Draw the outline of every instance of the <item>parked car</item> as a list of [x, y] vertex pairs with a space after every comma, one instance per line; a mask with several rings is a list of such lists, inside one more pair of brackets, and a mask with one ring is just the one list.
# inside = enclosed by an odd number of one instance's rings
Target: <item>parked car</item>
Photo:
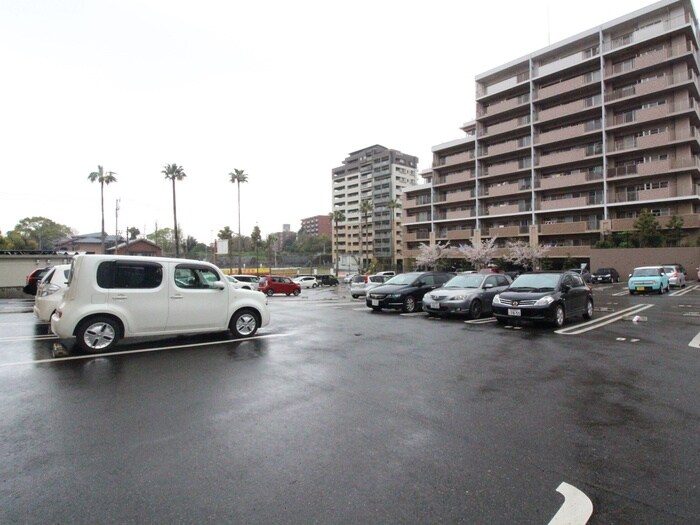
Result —
[[506, 291], [496, 295], [493, 300], [492, 307], [494, 316], [500, 324], [508, 324], [522, 320], [531, 321], [547, 321], [560, 328], [568, 319], [579, 316], [589, 320], [593, 315], [594, 304], [592, 292], [579, 273], [566, 271], [567, 272], [536, 272], [524, 273], [517, 277]]
[[596, 283], [615, 283], [619, 282], [619, 275], [618, 271], [614, 268], [610, 267], [600, 268], [595, 271], [592, 276], [592, 281]]
[[375, 276], [376, 275], [378, 275], [391, 277], [395, 275], [396, 275], [395, 271], [379, 271], [381, 272], [376, 272]]
[[63, 264], [52, 267], [45, 275], [38, 287], [33, 308], [33, 312], [39, 320], [46, 322], [50, 320], [51, 316], [63, 299], [64, 293], [67, 287], [71, 265], [69, 264]]
[[350, 292], [352, 297], [355, 298], [366, 295], [368, 291], [383, 284], [391, 278], [392, 276], [375, 274], [366, 276], [360, 275], [354, 276], [350, 284]]
[[272, 296], [275, 293], [298, 296], [301, 292], [301, 288], [299, 284], [293, 282], [289, 277], [277, 275], [269, 275], [267, 276], [261, 277], [259, 284], [259, 291], [262, 292], [268, 296]]
[[39, 284], [43, 278], [49, 271], [52, 267], [43, 267], [41, 268], [37, 268], [28, 275], [26, 279], [26, 284], [23, 288], [23, 292], [30, 295], [35, 296], [37, 292], [37, 289]]
[[639, 267], [634, 269], [628, 280], [628, 286], [629, 294], [633, 295], [637, 293], [654, 292], [661, 294], [668, 292], [670, 287], [668, 277], [664, 271], [664, 266], [647, 266], [645, 267]]
[[591, 283], [592, 281], [592, 277], [589, 269], [587, 268], [574, 268], [570, 269], [565, 271], [567, 271], [576, 273], [580, 275], [583, 279], [585, 283]]
[[173, 335], [224, 331], [228, 330], [236, 337], [250, 337], [269, 322], [270, 316], [266, 297], [258, 292], [233, 288], [215, 265], [201, 261], [158, 257], [99, 255], [78, 255], [73, 260], [69, 283], [62, 302], [51, 317], [51, 331], [62, 341], [74, 340], [84, 350], [89, 352], [110, 350], [123, 338]]
[[259, 277], [254, 275], [242, 274], [236, 274], [232, 275], [237, 281], [244, 283], [243, 289], [249, 289], [257, 291], [259, 288]]
[[379, 311], [383, 308], [392, 309], [397, 309], [410, 313], [420, 309], [423, 297], [426, 293], [446, 283], [454, 274], [442, 272], [409, 272], [396, 275], [381, 285], [371, 290], [366, 297], [366, 305], [374, 311]]
[[429, 316], [435, 316], [442, 317], [455, 314], [467, 315], [473, 319], [478, 319], [485, 313], [491, 313], [492, 301], [495, 295], [506, 290], [511, 283], [510, 277], [504, 274], [465, 274], [455, 275], [441, 287], [427, 294], [423, 301], [423, 310], [427, 312]]
[[668, 277], [670, 287], [676, 287], [681, 288], [686, 286], [686, 276], [681, 265], [663, 265], [664, 271]]
[[676, 267], [679, 272], [683, 273], [684, 276], [687, 281], [688, 274], [687, 270], [679, 263], [664, 263], [660, 266], [672, 266]]
[[317, 275], [316, 278], [320, 286], [336, 286], [340, 283], [334, 275], [324, 274], [322, 275]]
[[234, 276], [230, 275], [226, 275], [226, 278], [228, 281], [234, 288], [239, 289], [250, 289], [250, 286], [246, 283], [237, 280]]
[[344, 284], [348, 284], [349, 285], [352, 280], [353, 277], [358, 274], [352, 273], [348, 273], [343, 279]]
[[303, 288], [316, 288], [319, 286], [317, 281], [314, 276], [298, 276], [291, 280]]

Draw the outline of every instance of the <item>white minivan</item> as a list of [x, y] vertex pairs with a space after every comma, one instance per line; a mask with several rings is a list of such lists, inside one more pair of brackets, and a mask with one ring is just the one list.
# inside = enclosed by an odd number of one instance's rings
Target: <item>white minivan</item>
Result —
[[62, 302], [51, 317], [51, 331], [62, 341], [74, 340], [84, 350], [90, 352], [111, 350], [121, 338], [161, 336], [223, 331], [230, 330], [235, 337], [251, 337], [259, 328], [269, 324], [270, 317], [266, 296], [260, 292], [234, 288], [219, 269], [210, 263], [194, 260], [140, 256], [78, 255], [73, 259], [68, 286]]

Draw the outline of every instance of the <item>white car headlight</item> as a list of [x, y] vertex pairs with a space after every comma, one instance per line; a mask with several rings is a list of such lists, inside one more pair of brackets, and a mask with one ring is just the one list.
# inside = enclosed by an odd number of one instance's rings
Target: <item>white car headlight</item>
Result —
[[496, 294], [493, 299], [492, 302], [494, 304], [501, 304], [500, 299], [500, 294]]
[[548, 295], [541, 298], [535, 302], [535, 306], [546, 306], [551, 304], [555, 301], [551, 295]]
[[456, 295], [458, 296], [454, 296], [449, 300], [458, 301], [463, 301], [468, 297], [465, 295]]

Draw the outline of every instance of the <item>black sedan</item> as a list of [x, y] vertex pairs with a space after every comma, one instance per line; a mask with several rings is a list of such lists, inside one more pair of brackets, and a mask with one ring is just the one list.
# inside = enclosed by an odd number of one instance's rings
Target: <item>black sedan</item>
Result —
[[401, 310], [407, 313], [411, 313], [418, 310], [426, 293], [441, 286], [454, 276], [454, 274], [441, 272], [409, 272], [396, 275], [380, 286], [374, 288], [366, 295], [366, 305], [374, 311], [379, 311], [383, 308]]
[[595, 271], [592, 276], [592, 281], [595, 283], [615, 283], [619, 282], [619, 273], [615, 268], [607, 267], [605, 268], [600, 268]]
[[522, 320], [531, 321], [548, 321], [557, 327], [562, 327], [566, 320], [576, 316], [581, 316], [585, 319], [590, 319], [593, 315], [594, 304], [591, 291], [579, 274], [572, 272], [534, 272], [520, 275], [506, 291], [494, 297], [492, 305], [493, 313], [499, 323], [504, 324], [514, 323]]

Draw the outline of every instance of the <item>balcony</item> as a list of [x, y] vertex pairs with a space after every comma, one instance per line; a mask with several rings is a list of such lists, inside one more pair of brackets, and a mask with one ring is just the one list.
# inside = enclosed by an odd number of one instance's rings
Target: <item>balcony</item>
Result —
[[599, 173], [586, 171], [580, 171], [569, 175], [560, 175], [539, 179], [539, 189], [545, 190], [568, 187], [587, 183], [603, 179], [602, 172]]
[[468, 218], [471, 218], [475, 216], [475, 212], [473, 208], [462, 210], [456, 210], [446, 211], [442, 217], [442, 219], [447, 220], [456, 220]]
[[525, 94], [517, 97], [510, 98], [497, 102], [492, 103], [487, 106], [478, 108], [477, 113], [477, 117], [493, 116], [521, 107], [529, 105], [529, 95]]
[[643, 83], [638, 83], [606, 92], [605, 98], [606, 102], [612, 102], [630, 97], [637, 97], [665, 90], [670, 87], [676, 86], [688, 82], [694, 82], [697, 78], [692, 70], [672, 75], [666, 75], [661, 78], [656, 78]]
[[543, 235], [568, 234], [584, 233], [589, 231], [589, 223], [585, 221], [581, 221], [577, 222], [566, 222], [546, 224], [539, 224], [539, 233]]
[[560, 164], [567, 164], [588, 159], [589, 158], [602, 154], [602, 143], [589, 144], [585, 147], [573, 148], [568, 150], [551, 153], [547, 155], [540, 155], [538, 164], [536, 165], [542, 168]]
[[583, 111], [600, 106], [602, 99], [600, 95], [584, 98], [568, 103], [537, 111], [534, 121], [539, 123], [558, 118], [574, 115]]
[[497, 237], [512, 237], [521, 235], [521, 230], [520, 226], [492, 226], [487, 229], [488, 233], [484, 236]]
[[600, 81], [600, 71], [595, 71], [590, 73], [589, 73], [540, 88], [536, 90], [533, 98], [536, 100], [540, 100], [556, 96], [582, 88], [587, 85], [598, 84]]
[[600, 120], [594, 120], [596, 121], [587, 122], [571, 126], [564, 127], [541, 133], [535, 136], [534, 142], [538, 145], [543, 145], [579, 137], [584, 134], [601, 129], [602, 125]]
[[484, 215], [492, 216], [499, 215], [507, 215], [526, 212], [531, 211], [530, 203], [520, 202], [522, 203], [515, 204], [499, 205], [487, 206], [486, 210]]
[[475, 190], [469, 190], [467, 191], [454, 192], [436, 197], [435, 203], [456, 203], [471, 200], [475, 198]]
[[619, 191], [615, 193], [614, 203], [640, 202], [642, 201], [659, 200], [671, 198], [677, 196], [677, 192], [676, 188], [669, 185], [669, 187], [663, 188], [645, 190]]
[[512, 194], [521, 191], [530, 190], [530, 185], [528, 180], [526, 184], [522, 181], [516, 182], [487, 186], [484, 196], [493, 197], [503, 196]]
[[510, 153], [521, 149], [530, 147], [529, 135], [520, 138], [490, 145], [484, 148], [480, 152], [480, 156], [494, 156], [507, 153]]
[[530, 118], [529, 114], [524, 116], [519, 117], [492, 125], [486, 126], [480, 134], [480, 138], [488, 137], [502, 133], [512, 131], [524, 126], [530, 125]]
[[530, 156], [524, 158], [508, 162], [493, 164], [485, 167], [480, 174], [480, 178], [485, 177], [495, 176], [509, 174], [524, 170], [531, 170]]
[[654, 25], [644, 27], [620, 36], [604, 43], [604, 52], [610, 51], [647, 40], [671, 30], [679, 28], [689, 24], [692, 29], [692, 25], [689, 14], [682, 14], [671, 18], [667, 18]]
[[631, 176], [646, 176], [666, 174], [671, 171], [680, 170], [690, 168], [700, 169], [700, 164], [697, 158], [693, 157], [678, 157], [680, 158], [654, 161], [616, 167], [608, 169], [608, 178]]
[[477, 99], [485, 96], [490, 95], [510, 89], [529, 80], [529, 71], [524, 71], [522, 72], [497, 82], [487, 85], [477, 83], [476, 95]]
[[687, 101], [672, 102], [648, 108], [641, 108], [614, 115], [612, 122], [612, 126], [621, 126], [636, 123], [642, 123], [667, 118], [676, 113], [693, 110], [697, 111], [697, 105], [694, 100], [685, 100]]
[[433, 185], [434, 187], [442, 185], [454, 184], [458, 183], [462, 183], [474, 178], [475, 175], [474, 170], [463, 170], [458, 172], [447, 174], [448, 175], [437, 176], [433, 178]]
[[470, 240], [473, 236], [473, 229], [454, 229], [452, 230], [447, 230], [445, 238], [450, 241], [462, 240], [465, 241]]
[[407, 233], [402, 236], [402, 240], [405, 242], [418, 241], [424, 242], [430, 240], [430, 231], [420, 231], [422, 232]]
[[603, 204], [603, 197], [602, 192], [597, 192], [593, 195], [589, 195], [574, 197], [570, 197], [558, 199], [541, 199], [537, 209], [541, 211], [548, 210], [563, 209], [584, 207], [591, 206], [598, 206]]
[[438, 158], [436, 162], [433, 165], [433, 169], [438, 168], [456, 165], [461, 163], [468, 162], [475, 159], [475, 153], [473, 149], [469, 151]]

